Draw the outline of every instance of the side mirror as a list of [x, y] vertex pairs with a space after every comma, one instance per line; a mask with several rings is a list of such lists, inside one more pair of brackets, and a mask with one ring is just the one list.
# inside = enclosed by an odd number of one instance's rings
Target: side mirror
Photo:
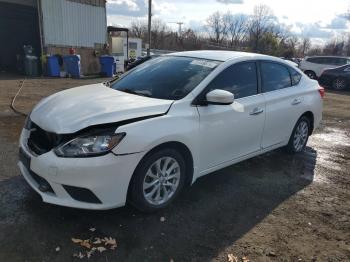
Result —
[[206, 99], [208, 104], [223, 105], [229, 105], [233, 103], [234, 101], [234, 94], [233, 94], [230, 92], [224, 90], [218, 89], [216, 89], [211, 91], [206, 94]]

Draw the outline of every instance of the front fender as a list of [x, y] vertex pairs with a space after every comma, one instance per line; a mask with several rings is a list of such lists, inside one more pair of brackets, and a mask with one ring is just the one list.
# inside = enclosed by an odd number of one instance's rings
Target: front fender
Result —
[[199, 117], [197, 109], [191, 106], [184, 107], [180, 105], [173, 105], [170, 111], [165, 115], [132, 123], [118, 127], [117, 132], [125, 132], [126, 136], [121, 142], [113, 151], [113, 153], [122, 155], [123, 154], [129, 154], [139, 152], [144, 152], [144, 155], [158, 145], [168, 142], [178, 142], [182, 143], [188, 147], [192, 154], [194, 163], [194, 167], [196, 167], [198, 153], [199, 123]]

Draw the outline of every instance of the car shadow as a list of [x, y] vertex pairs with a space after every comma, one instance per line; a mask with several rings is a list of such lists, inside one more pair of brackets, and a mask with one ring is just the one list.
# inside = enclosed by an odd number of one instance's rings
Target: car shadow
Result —
[[[84, 239], [95, 237], [115, 237], [119, 246], [116, 250], [94, 255], [93, 261], [171, 261], [210, 261], [226, 248], [231, 246], [245, 234], [255, 227], [279, 205], [313, 182], [317, 152], [308, 146], [305, 151], [298, 155], [290, 155], [279, 149], [226, 168], [199, 179], [192, 187], [185, 190], [178, 200], [166, 209], [152, 214], [140, 213], [130, 206], [107, 211], [88, 211], [55, 206], [43, 203], [38, 195], [31, 190], [21, 177], [16, 177], [0, 182], [0, 201], [1, 205], [0, 216], [0, 261], [2, 255], [13, 258], [24, 258], [30, 261], [35, 259], [57, 261], [67, 261], [78, 248], [71, 241], [72, 237]], [[58, 254], [54, 250], [57, 245], [62, 249]], [[95, 228], [94, 233], [88, 228]], [[160, 221], [161, 216], [165, 221]]]

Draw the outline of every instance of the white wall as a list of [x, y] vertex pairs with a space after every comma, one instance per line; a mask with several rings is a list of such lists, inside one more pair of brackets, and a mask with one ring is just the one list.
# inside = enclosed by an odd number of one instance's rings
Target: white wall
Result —
[[106, 32], [107, 28], [106, 21], [106, 11], [104, 7], [100, 7], [82, 4], [65, 0], [42, 0], [43, 29], [44, 41], [45, 45], [73, 46], [74, 47], [94, 47], [94, 43], [103, 44], [106, 42]]

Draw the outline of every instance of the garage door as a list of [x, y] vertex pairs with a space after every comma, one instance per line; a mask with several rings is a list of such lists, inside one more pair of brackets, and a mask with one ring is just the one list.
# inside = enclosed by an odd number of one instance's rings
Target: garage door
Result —
[[4, 2], [0, 2], [0, 37], [1, 41], [0, 48], [0, 71], [17, 71], [18, 66], [16, 56], [19, 55], [23, 55], [23, 45], [32, 45], [35, 49], [38, 56], [40, 53], [40, 44], [38, 20], [36, 7], [16, 4], [12, 4]]

